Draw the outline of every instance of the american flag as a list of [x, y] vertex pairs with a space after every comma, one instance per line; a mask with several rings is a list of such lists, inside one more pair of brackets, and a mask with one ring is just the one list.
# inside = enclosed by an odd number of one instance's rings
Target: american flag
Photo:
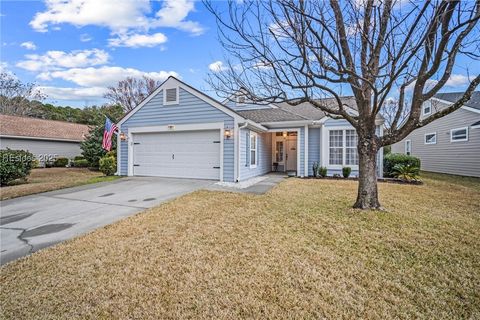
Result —
[[117, 126], [108, 118], [106, 118], [105, 125], [105, 127], [103, 137], [102, 148], [107, 151], [110, 151], [112, 146], [112, 137], [114, 133], [114, 132], [118, 130]]

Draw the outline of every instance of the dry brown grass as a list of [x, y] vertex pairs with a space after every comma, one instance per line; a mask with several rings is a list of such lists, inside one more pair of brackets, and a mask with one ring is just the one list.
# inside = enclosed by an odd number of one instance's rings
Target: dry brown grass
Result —
[[33, 169], [31, 173], [28, 177], [27, 183], [0, 188], [0, 200], [4, 200], [32, 194], [55, 190], [90, 183], [109, 180], [113, 177], [103, 177], [102, 172], [88, 170], [87, 168], [43, 168], [41, 169]]
[[361, 212], [350, 209], [356, 190], [356, 182], [289, 179], [264, 196], [201, 191], [180, 198], [84, 236], [42, 251], [1, 268], [0, 306], [2, 318], [95, 319], [157, 319], [320, 318], [339, 319], [343, 318], [386, 319], [398, 318], [451, 319], [463, 318], [478, 319], [480, 315], [480, 192], [475, 182], [468, 184], [426, 178], [423, 186], [380, 184], [382, 202], [388, 212]]

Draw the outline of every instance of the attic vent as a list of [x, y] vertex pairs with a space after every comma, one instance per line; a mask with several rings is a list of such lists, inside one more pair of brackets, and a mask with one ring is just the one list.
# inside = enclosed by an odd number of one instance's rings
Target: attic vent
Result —
[[178, 103], [178, 91], [177, 93], [178, 88], [168, 88], [170, 89], [165, 89], [165, 103], [168, 104], [173, 104]]
[[239, 96], [237, 96], [237, 103], [241, 104], [245, 103], [245, 96], [241, 95]]

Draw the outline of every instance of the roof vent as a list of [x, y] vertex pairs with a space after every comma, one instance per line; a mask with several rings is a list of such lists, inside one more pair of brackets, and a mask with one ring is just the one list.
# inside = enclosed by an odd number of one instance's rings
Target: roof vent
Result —
[[164, 100], [165, 104], [178, 104], [178, 88], [167, 88], [169, 89], [165, 89], [164, 96], [165, 94], [165, 98]]

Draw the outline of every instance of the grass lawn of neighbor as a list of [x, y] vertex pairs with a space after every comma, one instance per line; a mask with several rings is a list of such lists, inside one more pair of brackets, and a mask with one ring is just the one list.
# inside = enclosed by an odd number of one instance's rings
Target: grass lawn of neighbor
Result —
[[0, 200], [4, 200], [38, 193], [71, 187], [86, 184], [113, 180], [118, 178], [118, 176], [111, 176], [107, 177], [98, 171], [92, 171], [86, 168], [40, 168], [38, 169], [33, 169], [28, 177], [26, 183], [3, 187], [0, 188]]
[[275, 319], [284, 318], [309, 319], [480, 319], [480, 180], [432, 174], [423, 174], [424, 185], [379, 184], [381, 200], [386, 212], [351, 210], [356, 195], [357, 181], [287, 179], [264, 196], [208, 191], [197, 191], [88, 234], [44, 250], [6, 265], [0, 269], [0, 319], [238, 319], [242, 318]]

